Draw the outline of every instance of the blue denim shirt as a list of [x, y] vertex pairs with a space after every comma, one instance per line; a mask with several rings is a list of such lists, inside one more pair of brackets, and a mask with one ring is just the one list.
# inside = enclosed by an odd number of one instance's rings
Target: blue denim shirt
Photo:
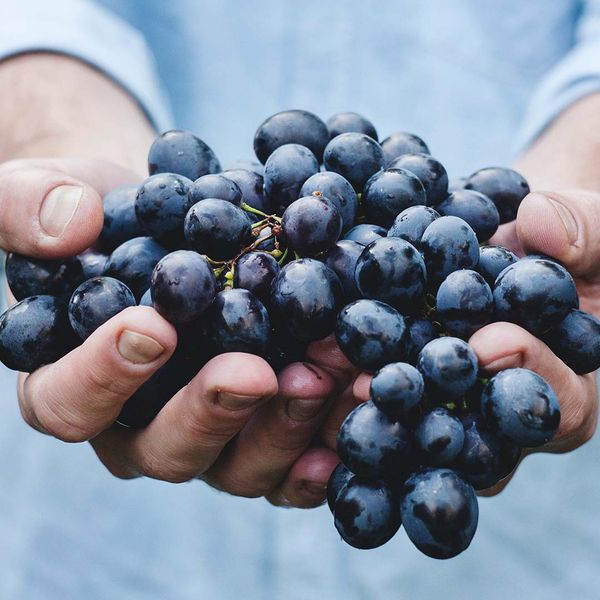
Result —
[[[579, 97], [600, 88], [600, 0], [467, 0], [325, 1], [121, 0], [21, 0], [4, 4], [0, 21], [0, 57], [34, 49], [49, 49], [76, 55], [108, 73], [135, 96], [160, 130], [173, 124], [194, 130], [214, 148], [225, 165], [236, 158], [252, 158], [252, 135], [260, 121], [275, 111], [294, 107], [311, 109], [325, 118], [340, 110], [356, 110], [374, 120], [381, 137], [398, 128], [418, 132], [454, 177], [469, 173], [480, 166], [509, 163], [560, 111]], [[15, 398], [13, 373], [0, 369], [0, 384], [4, 401], [0, 435], [0, 599], [236, 599], [251, 600], [362, 599], [563, 598], [594, 599], [600, 598], [600, 471], [597, 438], [577, 452], [563, 456], [539, 455], [527, 459], [506, 491], [497, 498], [481, 500], [480, 527], [470, 549], [454, 560], [437, 563], [417, 553], [402, 532], [385, 547], [364, 553], [341, 543], [326, 507], [311, 511], [274, 509], [264, 501], [235, 498], [213, 491], [199, 481], [177, 486], [146, 480], [123, 482], [110, 477], [87, 445], [66, 445], [36, 433], [21, 422]]]

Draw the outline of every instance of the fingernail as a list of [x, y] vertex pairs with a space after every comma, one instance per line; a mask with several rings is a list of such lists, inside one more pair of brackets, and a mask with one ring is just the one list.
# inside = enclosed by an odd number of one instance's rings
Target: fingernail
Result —
[[302, 399], [294, 398], [288, 400], [286, 407], [287, 415], [293, 420], [303, 422], [308, 421], [313, 418], [316, 417], [323, 407], [324, 403], [324, 399]]
[[118, 350], [122, 357], [131, 362], [137, 364], [147, 364], [157, 359], [166, 349], [161, 344], [149, 336], [128, 330], [124, 330], [119, 337], [117, 345]]
[[64, 185], [55, 188], [47, 194], [42, 204], [40, 211], [39, 218], [41, 226], [48, 235], [54, 237], [60, 237], [72, 219], [77, 209], [83, 194], [83, 188], [79, 186], [69, 185]]
[[504, 369], [511, 368], [518, 368], [522, 367], [523, 362], [523, 358], [521, 353], [515, 353], [497, 359], [480, 367], [485, 371], [496, 372]]
[[544, 196], [549, 203], [553, 206], [563, 224], [569, 242], [572, 246], [577, 241], [578, 237], [578, 227], [577, 222], [569, 208], [555, 197], [548, 196]]
[[218, 394], [218, 402], [225, 408], [229, 410], [240, 410], [248, 408], [258, 403], [262, 399], [255, 396], [249, 396], [236, 394], [226, 391], [220, 391]]
[[314, 482], [306, 481], [308, 482], [303, 482], [302, 487], [306, 490], [312, 495], [317, 496], [323, 496], [326, 492], [327, 484], [322, 482]]

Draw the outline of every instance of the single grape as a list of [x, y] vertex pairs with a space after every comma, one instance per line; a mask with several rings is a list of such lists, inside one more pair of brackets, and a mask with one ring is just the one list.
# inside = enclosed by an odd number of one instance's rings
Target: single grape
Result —
[[305, 360], [305, 356], [307, 343], [292, 337], [284, 327], [272, 327], [268, 348], [267, 359], [270, 365], [276, 373], [280, 371], [285, 367], [296, 362], [301, 362]]
[[214, 198], [228, 201], [237, 206], [240, 206], [242, 202], [242, 192], [238, 184], [233, 181], [222, 174], [208, 174], [201, 177], [192, 183], [189, 190], [190, 206], [204, 199], [210, 198]]
[[293, 261], [284, 266], [273, 281], [270, 303], [276, 325], [286, 330], [296, 339], [307, 342], [322, 339], [334, 331], [336, 317], [343, 297], [342, 285], [336, 274], [324, 264], [314, 259], [305, 258]]
[[251, 222], [243, 210], [229, 202], [217, 199], [207, 199], [199, 202], [191, 207], [185, 218], [184, 231], [189, 248], [214, 260], [225, 261], [236, 257], [244, 247], [251, 242], [252, 234]]
[[426, 284], [426, 273], [424, 261], [419, 253], [411, 244], [400, 238], [393, 237], [379, 238], [367, 246], [360, 255], [356, 265], [355, 277], [357, 288], [363, 297], [383, 301], [405, 314], [413, 313], [419, 310]]
[[69, 322], [66, 304], [58, 298], [47, 295], [30, 296], [13, 305], [0, 316], [0, 362], [10, 369], [23, 372], [30, 373], [44, 365], [53, 363], [65, 355], [77, 345], [78, 341], [71, 328]]
[[407, 170], [414, 174], [421, 182], [424, 188], [426, 195], [426, 204], [430, 206], [435, 206], [444, 200], [448, 194], [448, 176], [446, 170], [442, 164], [427, 153], [413, 153], [409, 154], [403, 154], [395, 159], [389, 166], [390, 169], [400, 169]]
[[132, 293], [127, 286], [120, 281], [111, 277], [95, 277], [84, 282], [74, 291], [68, 306], [68, 314], [71, 325], [76, 334], [83, 340], [87, 339], [97, 328], [128, 307], [136, 305], [136, 301]]
[[480, 274], [472, 270], [462, 269], [449, 274], [447, 278], [442, 282], [437, 292], [436, 303], [436, 314], [449, 335], [467, 339], [477, 331], [492, 321], [494, 314], [494, 302], [492, 292], [489, 286]]
[[465, 435], [463, 426], [459, 418], [453, 415], [445, 407], [435, 407], [424, 414], [415, 431], [415, 442], [425, 456], [427, 464], [434, 466], [447, 466], [456, 458], [463, 448]]
[[101, 276], [103, 273], [108, 259], [107, 255], [92, 249], [88, 249], [76, 257], [81, 264], [83, 272], [83, 277], [84, 281], [92, 278]]
[[246, 169], [237, 168], [224, 171], [222, 174], [237, 185], [242, 193], [242, 201], [255, 209], [270, 214], [272, 211], [271, 205], [266, 197], [264, 193], [264, 169], [259, 173]]
[[123, 243], [113, 251], [109, 257], [105, 267], [104, 275], [116, 278], [123, 282], [132, 292], [138, 301], [150, 285], [153, 269], [161, 258], [169, 252], [150, 237], [138, 237]]
[[357, 192], [361, 192], [368, 179], [375, 173], [383, 169], [384, 165], [384, 156], [380, 145], [372, 138], [364, 134], [351, 132], [342, 134], [332, 139], [326, 146], [323, 157], [326, 170], [338, 173], [347, 179]]
[[109, 192], [103, 197], [104, 213], [104, 224], [98, 242], [101, 249], [106, 252], [110, 252], [126, 241], [135, 237], [144, 236], [146, 232], [138, 221], [135, 211], [135, 201], [139, 186], [133, 185], [124, 185]]
[[402, 500], [400, 506], [401, 516], [407, 535], [419, 550], [428, 556], [439, 559], [451, 558], [463, 552], [470, 544], [476, 531], [478, 520], [478, 502], [473, 488], [454, 471], [449, 469], [426, 469], [412, 475], [405, 483], [402, 492]]
[[493, 293], [498, 320], [503, 320], [515, 323], [537, 335], [543, 334], [565, 317], [571, 309], [578, 308], [578, 297], [574, 281], [568, 271], [557, 263], [543, 259], [528, 259], [518, 261], [508, 267], [498, 276]]
[[505, 369], [496, 374], [484, 388], [481, 398], [481, 411], [501, 434], [520, 447], [527, 448], [540, 446], [550, 441], [558, 429], [561, 415], [558, 400], [550, 385], [538, 374], [523, 368]]
[[329, 508], [333, 512], [336, 500], [341, 490], [354, 476], [352, 472], [348, 470], [341, 461], [332, 472], [328, 481], [327, 488], [327, 500]]
[[354, 132], [365, 134], [377, 141], [378, 137], [377, 132], [373, 124], [363, 116], [354, 112], [341, 112], [330, 117], [326, 123], [330, 134], [331, 139], [343, 133]]
[[360, 224], [355, 226], [346, 232], [343, 239], [353, 241], [365, 246], [382, 237], [386, 237], [387, 231], [386, 229], [380, 226], [371, 224]]
[[519, 260], [517, 256], [509, 250], [501, 246], [482, 246], [480, 249], [480, 256], [479, 263], [477, 268], [478, 272], [482, 275], [488, 284], [493, 290], [498, 275], [507, 267]]
[[334, 508], [334, 523], [337, 530], [344, 541], [355, 548], [364, 549], [370, 549], [378, 547], [384, 544], [392, 538], [398, 530], [401, 524], [399, 507], [396, 495], [389, 485], [382, 481], [361, 479], [354, 476], [339, 492]]
[[412, 244], [418, 250], [422, 249], [421, 240], [423, 235], [428, 226], [441, 216], [439, 213], [431, 207], [421, 205], [417, 205], [408, 208], [399, 213], [396, 217], [387, 233], [387, 237], [396, 237], [401, 238]]
[[497, 231], [499, 224], [499, 216], [497, 208], [491, 200], [486, 196], [476, 191], [463, 189], [451, 193], [440, 203], [436, 205], [436, 210], [443, 216], [455, 216], [460, 218], [469, 224], [475, 233], [479, 242], [484, 242], [490, 239]]
[[382, 141], [381, 145], [384, 153], [386, 166], [388, 166], [398, 157], [404, 154], [409, 154], [420, 153], [429, 154], [429, 149], [423, 140], [419, 137], [413, 134], [405, 132], [395, 132]]
[[377, 477], [393, 476], [402, 470], [404, 464], [409, 458], [411, 447], [410, 433], [400, 422], [390, 419], [370, 401], [359, 405], [347, 416], [340, 427], [337, 437], [337, 453], [346, 467], [356, 475], [372, 478]]
[[226, 175], [226, 171], [235, 171], [240, 169], [255, 172], [257, 175], [264, 176], [264, 166], [260, 163], [253, 160], [249, 160], [239, 159], [228, 164], [226, 168], [224, 169], [223, 174]]
[[392, 307], [380, 301], [360, 299], [344, 307], [338, 316], [335, 328], [336, 338], [340, 348], [346, 357], [357, 367], [368, 372], [373, 372], [391, 362], [400, 362], [406, 359], [407, 331], [403, 317]]
[[188, 131], [178, 130], [170, 130], [157, 137], [150, 148], [148, 158], [149, 175], [160, 173], [175, 173], [183, 176], [193, 181], [204, 175], [211, 173], [217, 173], [221, 171], [220, 163], [211, 148], [203, 141]]
[[264, 191], [271, 204], [280, 213], [293, 202], [299, 198], [301, 189], [306, 180], [319, 171], [319, 164], [314, 154], [306, 147], [296, 144], [286, 144], [278, 148], [270, 155], [265, 164]]
[[422, 237], [421, 244], [427, 270], [428, 281], [434, 286], [440, 284], [450, 273], [459, 269], [476, 269], [479, 259], [479, 246], [475, 233], [467, 223], [458, 217], [446, 216], [435, 220], [428, 226]]
[[153, 307], [165, 318], [172, 323], [180, 324], [189, 323], [198, 319], [204, 312], [215, 298], [216, 290], [216, 283], [214, 274], [206, 259], [196, 252], [187, 250], [178, 250], [167, 255], [158, 262], [153, 271], [151, 281], [151, 294]]
[[315, 195], [303, 197], [291, 203], [284, 212], [281, 225], [286, 242], [289, 247], [302, 256], [314, 256], [323, 252], [330, 248], [337, 242], [342, 230], [342, 222], [340, 214], [334, 204], [324, 197]]
[[323, 171], [315, 174], [308, 178], [304, 183], [298, 195], [302, 197], [318, 193], [325, 197], [336, 206], [342, 219], [342, 231], [347, 231], [352, 227], [355, 219], [358, 205], [358, 199], [353, 187], [346, 179], [337, 173], [327, 171]]
[[182, 176], [171, 173], [160, 173], [150, 177], [144, 181], [138, 190], [135, 202], [135, 210], [138, 221], [145, 231], [161, 244], [170, 247], [181, 246], [184, 240], [183, 227], [185, 217], [192, 204], [189, 194], [192, 181]]
[[280, 272], [280, 266], [273, 256], [265, 252], [254, 251], [245, 254], [237, 260], [234, 271], [233, 283], [235, 288], [242, 288], [249, 291], [260, 300], [263, 304], [268, 305], [270, 298], [272, 280]]
[[361, 198], [361, 207], [369, 223], [380, 225], [387, 228], [393, 224], [397, 215], [409, 207], [425, 204], [427, 199], [424, 187], [418, 177], [409, 171], [402, 169], [391, 169], [384, 171], [380, 171], [371, 176], [366, 183]]
[[266, 119], [257, 129], [254, 139], [254, 152], [261, 163], [265, 164], [270, 155], [278, 148], [286, 144], [299, 144], [309, 149], [316, 157], [319, 163], [322, 159], [324, 149], [329, 140], [329, 131], [325, 123], [315, 115], [307, 111], [301, 110], [286, 110], [273, 115]]
[[544, 334], [543, 340], [559, 358], [577, 374], [584, 374], [593, 372], [600, 368], [600, 320], [590, 314], [573, 308], [560, 323]]
[[344, 297], [347, 301], [356, 300], [361, 296], [356, 286], [355, 275], [356, 265], [359, 257], [364, 249], [364, 246], [356, 242], [344, 239], [339, 241], [324, 254], [322, 259], [325, 264], [337, 274], [343, 287]]
[[420, 372], [414, 367], [406, 363], [399, 362], [388, 364], [377, 371], [373, 376], [370, 386], [370, 397], [374, 404], [391, 419], [399, 419], [422, 402], [424, 391], [424, 383]]
[[465, 189], [477, 191], [489, 197], [496, 206], [500, 219], [500, 224], [515, 220], [518, 208], [522, 200], [530, 191], [527, 181], [518, 173], [512, 169], [501, 167], [487, 167], [479, 170], [470, 176], [464, 185]]
[[417, 367], [423, 376], [425, 382], [427, 394], [431, 397], [445, 402], [459, 398], [464, 394], [474, 385], [477, 378], [478, 360], [472, 348], [463, 340], [453, 337], [440, 337], [426, 344], [419, 354]]
[[404, 321], [408, 331], [407, 350], [407, 358], [412, 364], [416, 364], [420, 352], [425, 345], [438, 337], [438, 333], [433, 323], [427, 318], [415, 316], [407, 316]]

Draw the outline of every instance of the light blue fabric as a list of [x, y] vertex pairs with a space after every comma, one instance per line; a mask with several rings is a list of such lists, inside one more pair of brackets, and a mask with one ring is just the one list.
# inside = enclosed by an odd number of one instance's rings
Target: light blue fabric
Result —
[[[455, 177], [489, 164], [509, 164], [515, 147], [527, 143], [568, 103], [600, 87], [599, 3], [564, 0], [398, 0], [394, 2], [297, 0], [253, 2], [212, 0], [105, 0], [97, 3], [83, 0], [22, 0], [4, 4], [0, 24], [0, 57], [34, 47], [73, 53], [111, 74], [135, 95], [160, 128], [168, 125], [171, 109], [177, 125], [197, 131], [217, 152], [225, 164], [236, 158], [252, 158], [252, 133], [263, 118], [280, 109], [302, 106], [326, 117], [339, 110], [358, 110], [373, 119], [382, 137], [398, 128], [420, 133]], [[364, 553], [341, 544], [326, 508], [310, 511], [274, 509], [263, 501], [239, 499], [217, 493], [198, 482], [177, 486], [146, 480], [123, 482], [110, 477], [87, 446], [62, 444], [29, 430], [21, 421], [15, 401], [13, 374], [0, 370], [3, 410], [0, 428], [0, 599], [229, 599], [260, 600], [457, 599], [461, 598], [594, 599], [600, 598], [600, 475], [598, 438], [575, 453], [562, 456], [537, 455], [526, 460], [504, 495], [481, 502], [480, 528], [470, 549], [455, 560], [438, 563], [417, 554], [402, 532], [384, 548]]]

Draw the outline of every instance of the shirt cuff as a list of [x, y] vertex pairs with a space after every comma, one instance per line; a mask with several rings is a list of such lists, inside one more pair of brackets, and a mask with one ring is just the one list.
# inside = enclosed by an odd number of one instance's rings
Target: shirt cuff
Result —
[[47, 2], [36, 0], [21, 0], [17, 3], [6, 3], [0, 22], [0, 60], [23, 53], [40, 51], [55, 52], [78, 58], [102, 72], [115, 81], [135, 99], [158, 131], [170, 128], [173, 121], [166, 97], [160, 85], [153, 58], [141, 33], [110, 12], [87, 0], [54, 0]]

